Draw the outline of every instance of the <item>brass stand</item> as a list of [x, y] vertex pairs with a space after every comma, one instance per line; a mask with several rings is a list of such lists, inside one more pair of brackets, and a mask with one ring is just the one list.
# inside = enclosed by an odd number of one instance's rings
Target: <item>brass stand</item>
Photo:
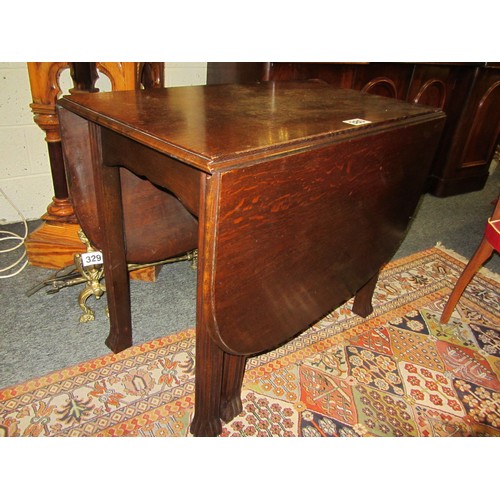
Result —
[[[51, 286], [47, 292], [51, 294], [56, 293], [61, 289], [67, 287], [82, 284], [86, 284], [78, 297], [78, 304], [82, 311], [79, 322], [83, 323], [95, 320], [95, 313], [93, 309], [86, 305], [87, 300], [93, 295], [98, 300], [105, 294], [106, 288], [102, 281], [105, 277], [103, 264], [99, 264], [87, 266], [83, 265], [82, 253], [76, 253], [74, 256], [74, 265], [60, 270], [54, 274], [54, 276], [36, 285], [26, 293], [29, 297], [45, 286]], [[148, 264], [129, 264], [128, 269], [131, 274], [139, 272], [143, 269], [148, 268], [152, 268], [166, 264], [184, 261], [190, 261], [192, 269], [197, 269], [198, 257], [198, 252], [196, 249], [183, 255]], [[86, 252], [94, 252], [95, 250], [81, 228], [78, 233], [81, 244], [85, 246]]]
[[[85, 304], [87, 299], [93, 295], [98, 300], [106, 291], [105, 285], [101, 283], [104, 276], [104, 269], [102, 264], [87, 266], [83, 266], [82, 254], [78, 253], [74, 258], [75, 266], [81, 277], [78, 282], [85, 282], [85, 286], [79, 295], [78, 301], [79, 305], [83, 312], [79, 319], [81, 323], [95, 320], [95, 314], [93, 310]], [[193, 270], [197, 268], [197, 249], [182, 256], [167, 259], [159, 262], [140, 265], [138, 264], [128, 264], [129, 273], [135, 271], [148, 267], [154, 267], [163, 264], [184, 261], [191, 261]], [[86, 252], [94, 252], [95, 250], [92, 246], [82, 230], [80, 230], [79, 235], [80, 239], [86, 246]], [[76, 282], [69, 284], [78, 284]]]
[[[95, 313], [90, 307], [86, 306], [86, 302], [89, 297], [93, 295], [98, 300], [105, 292], [105, 285], [100, 283], [104, 275], [104, 269], [102, 265], [94, 265], [86, 267], [83, 265], [82, 256], [79, 252], [74, 257], [75, 266], [78, 271], [85, 280], [85, 286], [79, 295], [78, 302], [83, 313], [80, 317], [80, 322], [84, 322], [93, 321], [95, 318]], [[95, 250], [91, 245], [88, 239], [81, 229], [79, 232], [79, 237], [86, 246], [87, 252], [91, 252]]]

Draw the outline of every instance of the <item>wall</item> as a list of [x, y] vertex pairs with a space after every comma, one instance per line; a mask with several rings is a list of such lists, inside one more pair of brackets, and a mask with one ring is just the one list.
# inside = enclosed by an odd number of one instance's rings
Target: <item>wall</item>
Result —
[[[44, 213], [53, 196], [53, 191], [50, 167], [44, 133], [34, 122], [30, 106], [31, 96], [26, 62], [0, 63], [0, 188], [27, 220], [37, 219]], [[187, 63], [178, 62], [165, 64], [165, 86], [171, 86], [206, 84], [206, 63], [191, 62]], [[0, 191], [0, 224], [20, 221], [22, 218]], [[72, 86], [68, 69], [61, 75], [60, 83], [63, 93]], [[102, 75], [96, 85], [102, 91], [110, 90], [109, 80]]]

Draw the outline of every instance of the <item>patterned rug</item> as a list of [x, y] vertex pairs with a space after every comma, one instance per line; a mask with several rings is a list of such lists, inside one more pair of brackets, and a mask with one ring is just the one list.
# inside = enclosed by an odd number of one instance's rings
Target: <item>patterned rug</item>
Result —
[[[463, 258], [438, 246], [434, 248], [391, 263], [384, 270], [374, 295], [374, 313], [364, 320], [351, 312], [351, 301], [327, 316], [305, 332], [279, 349], [248, 360], [242, 396], [244, 411], [230, 423], [223, 426], [223, 436], [365, 436], [500, 436], [500, 309], [499, 278], [481, 271], [467, 288], [448, 325], [440, 325], [439, 318], [452, 287], [464, 266]], [[188, 330], [133, 347], [117, 355], [108, 355], [0, 391], [0, 434], [7, 436], [188, 436], [194, 405], [194, 330]]]

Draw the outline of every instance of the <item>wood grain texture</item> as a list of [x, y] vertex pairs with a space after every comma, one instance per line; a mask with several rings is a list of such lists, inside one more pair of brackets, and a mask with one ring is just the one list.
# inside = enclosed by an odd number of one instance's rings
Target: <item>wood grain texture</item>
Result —
[[[128, 263], [150, 263], [178, 255], [197, 248], [198, 227], [197, 220], [172, 193], [141, 178], [124, 168], [119, 168], [120, 165], [134, 159], [139, 162], [149, 160], [141, 156], [132, 156], [127, 160], [127, 148], [118, 149], [123, 143], [116, 144], [111, 139], [107, 143], [106, 153], [111, 168], [120, 169], [121, 195], [123, 199], [124, 227], [126, 238], [126, 252]], [[101, 226], [95, 222], [100, 220], [95, 188], [95, 171], [93, 166], [90, 134], [88, 122], [74, 114], [61, 109], [59, 115], [65, 139], [63, 145], [68, 181], [80, 225], [95, 248], [103, 249], [105, 236]], [[197, 176], [198, 185], [194, 184], [190, 190], [191, 198], [195, 198], [198, 206], [199, 180]], [[170, 160], [164, 156], [165, 162]]]
[[25, 244], [26, 251], [29, 256], [29, 261], [31, 265], [51, 269], [59, 269], [73, 264], [74, 260], [74, 254], [84, 252], [86, 249], [85, 245], [81, 242], [78, 236], [79, 225], [75, 224], [43, 224], [40, 228], [30, 233], [26, 239]]
[[498, 99], [498, 84], [500, 80], [500, 67], [498, 63], [471, 62], [401, 62], [395, 63], [379, 62], [363, 64], [355, 63], [311, 63], [291, 62], [237, 63], [226, 62], [222, 63], [207, 63], [207, 82], [213, 84], [252, 81], [294, 81], [318, 79], [337, 87], [357, 89], [376, 94], [443, 109], [448, 117], [425, 190], [437, 196], [449, 196], [482, 189], [488, 177], [493, 152], [499, 140], [500, 106]]
[[309, 326], [311, 322], [351, 298], [392, 257], [403, 238], [421, 194], [442, 124], [438, 121], [383, 132], [282, 158], [219, 174], [218, 196], [211, 285], [213, 310], [217, 333], [214, 339], [223, 349], [234, 354], [249, 355], [275, 347]]
[[[328, 85], [315, 82], [298, 83], [288, 82], [270, 82], [245, 85], [216, 85], [155, 89], [145, 92], [125, 92], [65, 96], [61, 105], [85, 118], [152, 148], [210, 173], [242, 162], [268, 158], [270, 154], [286, 154], [299, 147], [326, 144], [336, 137], [342, 138], [344, 134], [366, 133], [370, 128], [395, 125], [403, 120], [428, 118], [429, 109], [374, 95], [364, 94], [348, 89], [337, 89]], [[372, 122], [361, 130], [343, 121], [359, 117]]]

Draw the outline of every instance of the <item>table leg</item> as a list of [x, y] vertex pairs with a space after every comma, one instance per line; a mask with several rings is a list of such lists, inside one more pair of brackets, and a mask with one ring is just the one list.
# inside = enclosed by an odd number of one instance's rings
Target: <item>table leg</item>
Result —
[[362, 317], [366, 317], [373, 312], [372, 300], [374, 291], [378, 280], [379, 273], [377, 273], [356, 293], [353, 304], [352, 311], [356, 314]]
[[220, 408], [220, 417], [225, 423], [229, 422], [239, 414], [243, 409], [241, 398], [241, 392], [245, 370], [246, 360], [246, 356], [240, 356], [224, 353], [221, 397]]
[[126, 259], [123, 223], [123, 212], [121, 198], [120, 172], [118, 167], [103, 166], [102, 161], [100, 133], [100, 129], [97, 125], [89, 124], [89, 137], [91, 144], [93, 172], [96, 191], [96, 203], [99, 208], [98, 216], [102, 231], [103, 237], [102, 249], [104, 265], [104, 273], [110, 323], [110, 332], [105, 344], [115, 353], [122, 351], [132, 345], [131, 307], [130, 294], [130, 285]]
[[221, 394], [222, 376], [224, 353], [212, 340], [206, 329], [204, 322], [197, 322], [196, 344], [195, 379], [195, 411], [193, 420], [190, 427], [190, 431], [194, 436], [207, 437], [214, 437], [218, 435], [222, 432], [222, 427], [219, 415], [219, 411]]

